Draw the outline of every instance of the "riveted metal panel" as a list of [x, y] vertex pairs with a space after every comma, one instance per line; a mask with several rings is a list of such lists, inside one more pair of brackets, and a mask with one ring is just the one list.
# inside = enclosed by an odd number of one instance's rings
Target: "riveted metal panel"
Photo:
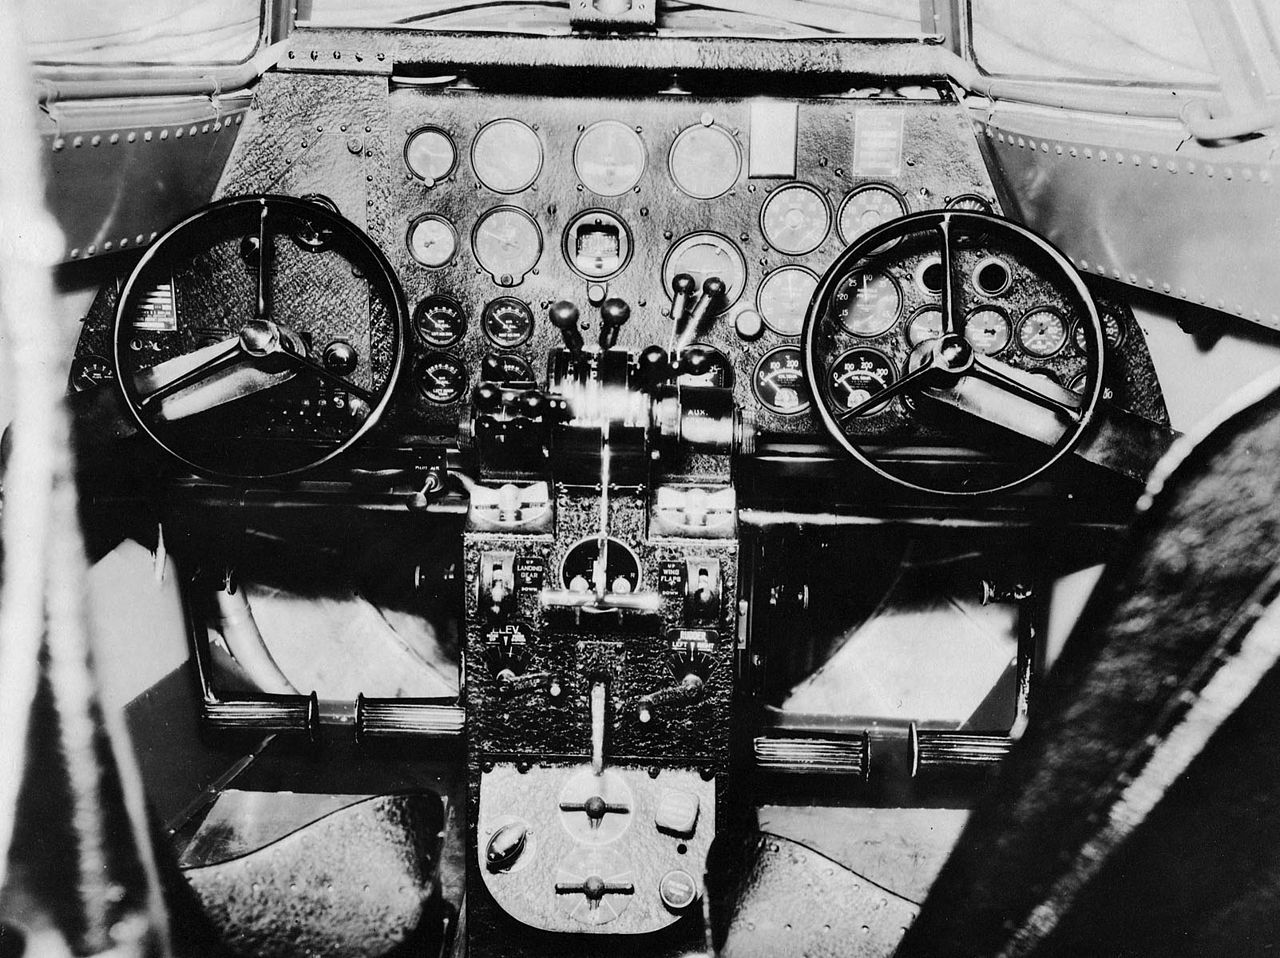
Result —
[[1072, 138], [1028, 132], [1028, 128], [1058, 132], [1034, 122], [1011, 124], [1007, 120], [977, 124], [986, 153], [999, 171], [1010, 204], [1022, 220], [1061, 247], [1081, 271], [1225, 312], [1280, 330], [1280, 270], [1276, 270], [1276, 254], [1280, 247], [1280, 168], [1256, 150], [1242, 157], [1238, 150], [1182, 150], [1177, 139], [1165, 139], [1166, 149], [1152, 149], [1150, 137]]
[[85, 103], [56, 109], [44, 139], [46, 201], [67, 238], [62, 260], [68, 261], [145, 246], [176, 219], [209, 201], [234, 143], [248, 103], [248, 94], [220, 98], [216, 104], [205, 98], [122, 106], [118, 103]]

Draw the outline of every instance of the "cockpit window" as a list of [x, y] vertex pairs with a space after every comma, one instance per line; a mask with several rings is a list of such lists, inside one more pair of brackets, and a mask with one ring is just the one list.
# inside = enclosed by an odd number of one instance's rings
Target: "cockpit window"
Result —
[[146, 64], [226, 64], [243, 62], [254, 53], [261, 35], [262, 7], [260, 0], [97, 0], [89, 4], [76, 0], [19, 0], [20, 22], [32, 61], [44, 64], [107, 65]]
[[[918, 35], [922, 32], [919, 0], [787, 0], [712, 0], [692, 3], [675, 0], [658, 0], [657, 14], [660, 33], [680, 35], [775, 36], [823, 35], [872, 36]], [[377, 27], [392, 26], [446, 30], [477, 30], [510, 33], [557, 34], [569, 31], [569, 3], [565, 0], [468, 2], [464, 0], [384, 0], [375, 4], [359, 0], [313, 0], [309, 16], [298, 15], [300, 25]]]
[[991, 74], [1047, 79], [1151, 83], [1155, 84], [1216, 85], [1217, 78], [1190, 11], [1187, 0], [971, 0], [974, 57], [981, 68]]

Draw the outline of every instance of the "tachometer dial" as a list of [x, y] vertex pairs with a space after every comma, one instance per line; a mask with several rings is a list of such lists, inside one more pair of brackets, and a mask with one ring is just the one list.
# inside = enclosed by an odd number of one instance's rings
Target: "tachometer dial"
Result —
[[492, 343], [501, 348], [513, 348], [527, 342], [532, 334], [534, 326], [534, 318], [531, 308], [519, 298], [503, 296], [489, 302], [484, 308], [481, 319], [482, 330]]
[[807, 184], [795, 183], [777, 188], [767, 198], [761, 210], [761, 228], [766, 241], [777, 250], [787, 255], [802, 255], [816, 249], [826, 237], [830, 227], [831, 216], [827, 201], [817, 189]]
[[434, 214], [426, 214], [414, 220], [410, 225], [407, 236], [408, 247], [415, 260], [427, 267], [438, 268], [451, 262], [457, 252], [458, 242], [457, 233], [452, 223], [444, 217]]
[[885, 333], [898, 320], [902, 305], [902, 295], [896, 282], [885, 273], [873, 272], [853, 272], [840, 282], [832, 298], [832, 318], [847, 332], [859, 337], [872, 337]]
[[536, 266], [542, 252], [542, 234], [533, 217], [523, 209], [512, 206], [500, 206], [489, 210], [477, 221], [472, 234], [472, 245], [476, 260], [492, 277], [497, 285], [514, 286], [519, 284], [527, 273]]
[[[880, 351], [866, 347], [857, 347], [838, 356], [831, 364], [827, 383], [835, 409], [854, 409], [884, 390], [896, 379], [896, 370], [890, 359]], [[873, 407], [861, 415], [871, 415], [887, 407], [887, 403]]]
[[746, 264], [742, 253], [734, 243], [720, 234], [711, 232], [697, 232], [683, 237], [669, 251], [663, 267], [664, 287], [670, 296], [673, 278], [682, 272], [693, 276], [699, 290], [707, 277], [718, 276], [726, 285], [723, 309], [731, 306], [740, 296], [746, 282]]
[[963, 334], [975, 351], [985, 355], [997, 353], [1009, 344], [1011, 330], [1008, 318], [999, 310], [984, 307], [974, 311], [965, 319]]
[[444, 130], [429, 126], [417, 130], [407, 138], [404, 148], [404, 157], [406, 165], [413, 174], [431, 185], [451, 174], [456, 166], [457, 154], [453, 139]]
[[726, 129], [713, 125], [695, 125], [687, 128], [678, 135], [672, 145], [669, 156], [669, 169], [673, 180], [678, 188], [689, 196], [699, 199], [710, 199], [722, 195], [735, 185], [741, 172], [742, 160], [741, 150], [736, 140]]
[[603, 120], [589, 126], [580, 136], [574, 150], [574, 167], [580, 180], [587, 189], [602, 196], [618, 196], [632, 189], [639, 181], [646, 165], [646, 153], [643, 141], [635, 130], [616, 120]]
[[444, 353], [427, 353], [417, 365], [415, 378], [418, 394], [431, 403], [444, 404], [458, 401], [464, 393], [467, 382], [466, 368], [459, 359]]
[[1017, 339], [1022, 348], [1032, 355], [1039, 357], [1047, 357], [1059, 351], [1067, 340], [1067, 325], [1059, 314], [1051, 309], [1041, 308], [1031, 312], [1020, 321], [1017, 328]]
[[916, 311], [911, 317], [907, 325], [907, 338], [910, 345], [914, 347], [927, 340], [939, 338], [944, 333], [944, 319], [941, 309], [933, 306], [925, 306]]
[[425, 344], [438, 348], [446, 348], [453, 345], [461, 339], [466, 327], [466, 315], [460, 303], [451, 297], [443, 294], [434, 294], [426, 297], [417, 304], [412, 315], [414, 329]]
[[[840, 237], [846, 244], [850, 244], [863, 234], [887, 221], [907, 213], [907, 203], [897, 192], [886, 186], [868, 185], [853, 190], [842, 202], [838, 212], [837, 225]], [[881, 249], [888, 249], [890, 243]]]
[[769, 351], [760, 360], [753, 371], [752, 386], [755, 397], [764, 407], [776, 413], [787, 415], [802, 413], [810, 407], [810, 394], [806, 382], [799, 347], [784, 345]]
[[771, 271], [761, 283], [756, 296], [757, 307], [766, 325], [775, 332], [787, 336], [795, 336], [800, 334], [809, 302], [817, 285], [817, 276], [807, 268], [791, 265]]
[[520, 192], [532, 185], [541, 170], [543, 155], [541, 142], [532, 128], [519, 120], [504, 118], [491, 121], [479, 130], [473, 142], [471, 152], [472, 165], [477, 177], [483, 185], [494, 192], [508, 194]]

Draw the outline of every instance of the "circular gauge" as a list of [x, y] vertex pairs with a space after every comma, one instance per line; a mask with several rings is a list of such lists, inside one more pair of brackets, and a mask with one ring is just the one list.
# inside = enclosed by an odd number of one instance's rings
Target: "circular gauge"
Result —
[[952, 198], [946, 202], [946, 209], [973, 211], [985, 213], [992, 213], [993, 209], [991, 204], [985, 199], [977, 194], [970, 193], [960, 195]]
[[530, 383], [536, 380], [531, 366], [522, 357], [512, 354], [490, 353], [482, 360], [480, 368], [480, 379], [484, 381], [504, 384], [517, 383]]
[[1067, 340], [1067, 325], [1061, 316], [1053, 310], [1042, 308], [1030, 312], [1017, 325], [1017, 339], [1022, 348], [1032, 355], [1039, 357], [1047, 357], [1059, 351]]
[[534, 318], [531, 308], [523, 301], [514, 297], [500, 297], [485, 305], [481, 318], [482, 329], [490, 341], [500, 348], [513, 348], [527, 342], [532, 334], [534, 326]]
[[413, 312], [412, 318], [414, 328], [423, 342], [437, 348], [445, 348], [453, 345], [461, 339], [466, 327], [466, 315], [460, 303], [451, 297], [443, 294], [434, 294], [426, 297], [418, 303]]
[[[903, 215], [908, 211], [906, 201], [894, 190], [886, 186], [868, 185], [853, 190], [842, 202], [838, 211], [837, 226], [839, 234], [844, 243], [850, 244], [863, 234], [887, 221]], [[886, 244], [881, 250], [889, 248], [892, 244]]]
[[425, 266], [435, 268], [441, 267], [451, 262], [457, 252], [458, 242], [457, 232], [452, 224], [444, 217], [434, 214], [427, 214], [417, 218], [411, 223], [407, 235], [408, 248], [416, 261]]
[[978, 262], [972, 271], [971, 277], [974, 287], [985, 296], [992, 297], [997, 297], [1008, 291], [1012, 283], [1012, 278], [1009, 266], [1004, 260], [998, 257], [991, 256], [984, 258]]
[[566, 260], [572, 269], [585, 279], [598, 280], [611, 278], [623, 270], [631, 259], [632, 247], [631, 234], [625, 223], [617, 216], [607, 211], [598, 209], [581, 212], [571, 220], [564, 233], [562, 248]]
[[924, 306], [916, 311], [908, 321], [906, 331], [909, 344], [914, 347], [925, 341], [941, 337], [944, 332], [944, 318], [941, 309], [933, 306]]
[[807, 184], [797, 183], [780, 187], [771, 193], [762, 207], [760, 220], [762, 233], [769, 244], [780, 252], [790, 255], [802, 255], [816, 249], [826, 237], [830, 227], [831, 216], [827, 201], [817, 189]]
[[928, 256], [918, 264], [913, 272], [913, 277], [915, 284], [920, 291], [927, 296], [938, 295], [942, 291], [944, 283], [944, 275], [940, 257], [936, 256]]
[[595, 579], [598, 571], [603, 571], [605, 590], [616, 593], [631, 593], [638, 589], [640, 581], [640, 563], [634, 552], [623, 542], [611, 537], [606, 540], [603, 570], [599, 570], [600, 538], [593, 536], [580, 541], [569, 549], [561, 564], [561, 580], [564, 588], [576, 592], [587, 592], [595, 590]]
[[483, 185], [494, 192], [507, 194], [520, 192], [528, 188], [538, 176], [543, 162], [542, 144], [533, 129], [519, 120], [505, 118], [490, 121], [478, 131], [473, 141], [471, 152], [472, 165], [477, 177]]
[[[1119, 348], [1125, 341], [1125, 329], [1120, 320], [1112, 314], [1104, 313], [1101, 316], [1104, 338], [1107, 345], [1113, 348]], [[1074, 329], [1073, 339], [1077, 348], [1080, 352], [1085, 352], [1087, 329], [1083, 323], [1077, 322]]]
[[752, 385], [755, 396], [762, 405], [773, 412], [785, 415], [797, 414], [806, 411], [810, 405], [810, 396], [804, 373], [800, 349], [796, 346], [784, 345], [775, 348], [766, 353], [757, 364], [753, 372]]
[[672, 145], [668, 160], [669, 169], [673, 180], [680, 190], [693, 198], [710, 199], [722, 195], [735, 185], [741, 172], [742, 161], [741, 150], [735, 138], [723, 128], [713, 125], [695, 125], [687, 128], [678, 135]]
[[1010, 324], [1008, 318], [1003, 313], [996, 309], [984, 307], [974, 311], [966, 318], [963, 329], [963, 334], [975, 351], [985, 355], [991, 355], [1000, 351], [1008, 345], [1010, 338]]
[[[896, 369], [887, 356], [877, 350], [865, 347], [857, 347], [838, 356], [831, 364], [827, 383], [835, 410], [851, 409], [865, 402], [884, 390], [896, 379]], [[862, 415], [870, 415], [884, 410], [887, 406], [887, 401], [883, 404], [870, 409]]]
[[453, 139], [444, 131], [436, 127], [423, 127], [409, 136], [404, 144], [404, 158], [407, 167], [414, 175], [430, 184], [446, 178], [456, 168], [457, 154]]
[[886, 274], [878, 272], [852, 272], [838, 285], [832, 298], [832, 317], [846, 331], [856, 336], [871, 337], [882, 334], [892, 327], [898, 319], [902, 305], [902, 295], [896, 282]]
[[524, 210], [514, 206], [500, 206], [489, 210], [477, 221], [472, 234], [472, 245], [476, 260], [493, 278], [499, 286], [516, 286], [537, 263], [542, 253], [542, 234], [532, 216]]
[[423, 356], [416, 369], [415, 381], [418, 393], [423, 399], [436, 404], [445, 404], [458, 401], [464, 393], [467, 382], [467, 370], [459, 359], [444, 353], [433, 352]]
[[742, 253], [734, 243], [722, 235], [712, 232], [698, 232], [682, 237], [668, 252], [663, 268], [664, 288], [670, 293], [674, 277], [682, 272], [693, 276], [699, 290], [707, 278], [714, 276], [720, 278], [726, 285], [723, 309], [730, 307], [740, 296], [746, 282], [746, 264]]
[[602, 196], [618, 196], [632, 189], [639, 181], [646, 164], [645, 146], [638, 133], [618, 120], [603, 120], [591, 125], [580, 135], [574, 150], [574, 168], [583, 185], [593, 192]]
[[93, 354], [87, 354], [75, 359], [72, 364], [70, 376], [71, 388], [76, 392], [83, 392], [101, 385], [115, 381], [115, 371], [109, 359]]
[[765, 322], [771, 330], [782, 335], [795, 336], [800, 334], [808, 306], [818, 282], [817, 276], [805, 267], [790, 265], [771, 271], [760, 284], [756, 299], [757, 308]]
[[692, 343], [681, 355], [680, 373], [676, 380], [680, 387], [695, 386], [731, 387], [733, 379], [733, 368], [727, 357], [719, 350], [712, 346], [702, 343]]

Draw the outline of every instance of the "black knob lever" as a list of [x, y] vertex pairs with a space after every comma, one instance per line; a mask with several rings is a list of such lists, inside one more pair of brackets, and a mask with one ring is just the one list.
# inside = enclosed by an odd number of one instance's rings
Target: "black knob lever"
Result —
[[583, 338], [578, 327], [579, 311], [575, 305], [567, 301], [561, 300], [553, 304], [548, 311], [549, 321], [559, 329], [566, 347], [572, 352], [580, 352], [584, 344]]
[[602, 324], [599, 337], [599, 343], [602, 349], [612, 348], [616, 343], [619, 329], [629, 320], [631, 313], [630, 306], [623, 300], [619, 298], [608, 298], [600, 306]]
[[711, 276], [704, 281], [702, 292], [682, 328], [678, 328], [673, 354], [677, 363], [685, 350], [694, 340], [708, 315], [717, 311], [723, 302], [727, 286], [719, 277]]
[[689, 307], [691, 297], [696, 289], [696, 283], [692, 276], [686, 273], [680, 273], [675, 276], [672, 281], [673, 300], [672, 309], [672, 317], [677, 329], [681, 327]]

